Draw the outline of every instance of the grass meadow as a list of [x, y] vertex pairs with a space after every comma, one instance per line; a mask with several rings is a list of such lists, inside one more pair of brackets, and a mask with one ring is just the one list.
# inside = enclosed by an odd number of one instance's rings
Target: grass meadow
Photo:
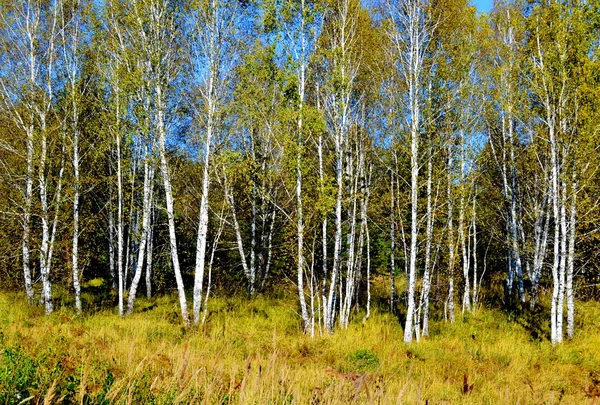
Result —
[[0, 293], [0, 404], [43, 404], [66, 403], [89, 404], [303, 404], [571, 404], [600, 403], [600, 304], [578, 303], [576, 337], [555, 348], [547, 338], [546, 310], [514, 316], [498, 310], [478, 309], [474, 314], [458, 315], [455, 324], [432, 321], [430, 337], [408, 346], [402, 343], [402, 329], [398, 319], [382, 309], [374, 308], [370, 319], [363, 323], [361, 314], [357, 314], [349, 328], [313, 338], [303, 335], [294, 297], [274, 299], [260, 297], [253, 299], [216, 297], [210, 301], [210, 314], [205, 325], [186, 330], [181, 327], [176, 297], [168, 296], [138, 300], [135, 315], [118, 317], [114, 308], [89, 308], [83, 315], [77, 316], [66, 298], [52, 316], [45, 316], [41, 307], [27, 307], [23, 293]]

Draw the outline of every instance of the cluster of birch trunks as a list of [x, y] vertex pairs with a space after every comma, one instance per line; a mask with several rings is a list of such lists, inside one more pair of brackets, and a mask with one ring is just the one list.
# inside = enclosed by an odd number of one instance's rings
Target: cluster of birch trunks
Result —
[[[431, 302], [444, 320], [455, 321], [455, 296], [461, 296], [462, 313], [478, 309], [483, 286], [495, 273], [504, 272], [504, 304], [512, 309], [539, 306], [545, 287], [550, 287], [551, 341], [562, 342], [566, 300], [566, 334], [573, 337], [576, 263], [585, 263], [576, 254], [578, 195], [584, 195], [589, 212], [595, 178], [597, 115], [593, 96], [597, 78], [584, 72], [598, 67], [593, 8], [589, 4], [569, 5], [556, 1], [533, 3], [527, 8], [511, 1], [497, 1], [491, 14], [483, 17], [464, 0], [427, 1], [415, 0], [384, 1], [368, 5], [356, 0], [299, 0], [281, 4], [270, 1], [198, 0], [184, 3], [171, 0], [16, 0], [0, 3], [0, 158], [2, 179], [10, 190], [0, 203], [2, 219], [19, 227], [5, 229], [7, 247], [17, 239], [24, 286], [30, 305], [39, 299], [48, 314], [53, 311], [52, 281], [57, 267], [68, 268], [77, 311], [82, 311], [81, 280], [88, 278], [80, 248], [101, 240], [107, 253], [89, 273], [111, 278], [120, 315], [132, 314], [143, 277], [147, 297], [152, 297], [154, 271], [167, 269], [173, 277], [185, 326], [206, 321], [215, 268], [240, 275], [249, 296], [293, 284], [304, 332], [313, 335], [347, 327], [360, 309], [363, 322], [370, 318], [372, 280], [385, 278], [388, 310], [403, 315], [405, 342], [428, 335]], [[502, 268], [488, 268], [488, 256], [501, 257]], [[157, 265], [156, 253], [169, 258]]]

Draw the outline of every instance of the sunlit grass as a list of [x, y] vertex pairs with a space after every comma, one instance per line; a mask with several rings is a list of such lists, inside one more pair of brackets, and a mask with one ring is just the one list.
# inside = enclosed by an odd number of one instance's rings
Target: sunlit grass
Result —
[[1, 353], [0, 358], [0, 403], [156, 403], [257, 404], [428, 403], [514, 404], [519, 403], [592, 403], [600, 391], [600, 306], [596, 303], [579, 303], [577, 320], [578, 330], [575, 339], [553, 348], [545, 337], [534, 336], [529, 323], [536, 320], [512, 317], [498, 310], [481, 310], [471, 315], [459, 316], [455, 324], [432, 322], [432, 336], [410, 346], [402, 344], [402, 328], [395, 317], [375, 309], [367, 322], [362, 324], [362, 314], [358, 314], [348, 329], [312, 338], [302, 334], [294, 300], [253, 299], [217, 297], [211, 301], [211, 310], [207, 324], [186, 331], [181, 327], [176, 297], [137, 300], [135, 315], [120, 318], [112, 308], [77, 315], [65, 305], [47, 318], [40, 308], [28, 308], [21, 294], [1, 293], [0, 298]]

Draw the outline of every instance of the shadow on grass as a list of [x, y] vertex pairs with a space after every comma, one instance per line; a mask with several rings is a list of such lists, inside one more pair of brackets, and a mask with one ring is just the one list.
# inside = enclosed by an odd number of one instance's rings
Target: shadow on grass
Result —
[[505, 310], [508, 319], [523, 327], [529, 334], [532, 341], [540, 341], [547, 340], [550, 338], [548, 321], [549, 323], [549, 309], [539, 303], [533, 309], [527, 304], [522, 307], [515, 307]]

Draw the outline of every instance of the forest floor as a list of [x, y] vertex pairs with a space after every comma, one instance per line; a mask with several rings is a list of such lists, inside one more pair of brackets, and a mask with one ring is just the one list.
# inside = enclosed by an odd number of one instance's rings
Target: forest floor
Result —
[[61, 307], [59, 298], [55, 313], [46, 317], [40, 307], [27, 307], [23, 293], [0, 293], [0, 404], [36, 403], [161, 404], [181, 403], [234, 404], [340, 404], [346, 403], [411, 404], [465, 403], [470, 404], [511, 404], [600, 403], [600, 303], [578, 303], [576, 337], [554, 348], [546, 338], [547, 312], [516, 316], [497, 310], [480, 309], [473, 314], [458, 316], [454, 324], [432, 321], [430, 337], [408, 346], [402, 343], [402, 329], [396, 317], [375, 308], [370, 319], [363, 324], [363, 314], [357, 314], [348, 329], [313, 338], [302, 334], [294, 300], [259, 297], [253, 300], [221, 297], [211, 299], [209, 320], [201, 327], [184, 330], [181, 326], [176, 298], [171, 296], [137, 300], [135, 315], [119, 318], [113, 309], [90, 310], [80, 317], [68, 306]]

